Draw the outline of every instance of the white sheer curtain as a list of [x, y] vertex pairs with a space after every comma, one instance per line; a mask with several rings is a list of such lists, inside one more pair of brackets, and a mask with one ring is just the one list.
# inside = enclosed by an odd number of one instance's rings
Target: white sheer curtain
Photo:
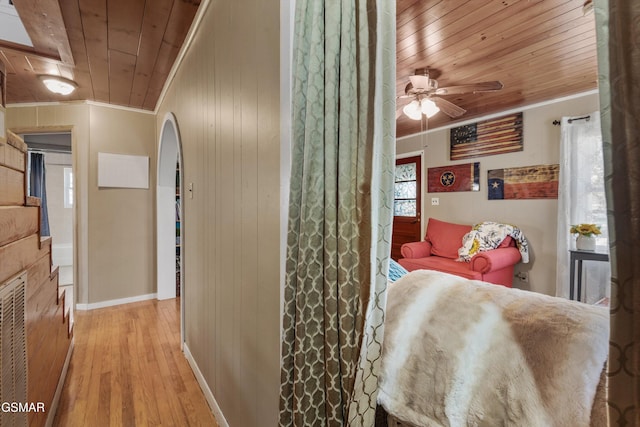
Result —
[[[593, 223], [601, 227], [602, 234], [597, 237], [597, 252], [608, 252], [608, 241], [602, 146], [599, 112], [595, 112], [584, 118], [563, 117], [561, 123], [560, 176], [558, 202], [557, 243], [557, 266], [556, 295], [569, 298], [569, 249], [575, 249], [575, 235], [571, 235], [569, 231], [572, 224]], [[582, 302], [593, 303], [609, 295], [610, 271], [609, 262], [584, 261], [582, 273]]]

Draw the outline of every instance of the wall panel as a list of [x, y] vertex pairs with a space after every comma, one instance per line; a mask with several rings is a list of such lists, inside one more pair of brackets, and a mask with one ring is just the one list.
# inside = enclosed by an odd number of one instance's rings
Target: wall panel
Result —
[[277, 424], [279, 376], [280, 228], [282, 210], [280, 204], [280, 137], [279, 2], [272, 0], [260, 1], [212, 2], [159, 109], [156, 122], [159, 130], [166, 111], [176, 115], [182, 138], [184, 158], [184, 182], [194, 184], [193, 199], [185, 198], [184, 238], [186, 327], [186, 343], [230, 425], [256, 426]]
[[[90, 221], [89, 226], [90, 303], [95, 303], [156, 293], [155, 276], [155, 223], [154, 204], [156, 165], [154, 157], [155, 135], [155, 118], [151, 114], [95, 105], [90, 105], [89, 202]], [[98, 188], [98, 156], [99, 152], [150, 157], [149, 164], [149, 189], [115, 188]]]

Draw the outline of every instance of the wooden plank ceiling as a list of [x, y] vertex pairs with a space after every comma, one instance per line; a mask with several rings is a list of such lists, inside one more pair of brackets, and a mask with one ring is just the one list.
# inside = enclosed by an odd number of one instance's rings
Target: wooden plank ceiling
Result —
[[[14, 4], [34, 44], [33, 48], [0, 41], [0, 58], [7, 65], [7, 103], [21, 103], [78, 100], [90, 100], [150, 110], [154, 109], [166, 79], [189, 30], [201, 0], [16, 0]], [[48, 92], [38, 78], [41, 74], [57, 75], [75, 81], [79, 88], [68, 97]]]
[[[583, 15], [583, 0], [397, 0], [397, 94], [402, 96], [409, 77], [415, 69], [428, 67], [434, 70], [440, 87], [494, 80], [500, 80], [505, 86], [500, 92], [442, 96], [468, 111], [454, 122], [441, 112], [429, 119], [428, 128], [435, 128], [459, 121], [597, 88], [597, 71], [594, 14]], [[34, 43], [34, 49], [0, 42], [0, 57], [7, 65], [8, 78], [7, 103], [17, 103], [71, 100], [92, 100], [150, 110], [154, 109], [161, 91], [198, 8], [200, 0], [16, 0], [15, 5]], [[37, 74], [55, 74], [74, 80], [79, 90], [66, 97], [49, 93], [37, 78]], [[401, 115], [397, 121], [397, 136], [404, 136], [419, 132], [428, 125]]]
[[492, 113], [583, 92], [597, 88], [597, 64], [594, 13], [583, 14], [583, 0], [397, 0], [397, 76], [396, 89], [398, 96], [403, 95], [409, 77], [417, 69], [429, 67], [436, 70], [439, 87], [498, 80], [504, 84], [502, 91], [471, 94], [441, 96], [468, 111], [454, 121], [441, 112], [429, 119], [428, 123], [412, 120], [401, 113], [397, 121], [397, 136], [401, 137], [419, 132], [427, 126], [431, 129]]

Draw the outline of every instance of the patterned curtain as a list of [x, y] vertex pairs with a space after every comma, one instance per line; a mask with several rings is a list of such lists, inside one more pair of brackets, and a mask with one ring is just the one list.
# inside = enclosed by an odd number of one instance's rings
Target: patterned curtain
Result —
[[292, 164], [284, 303], [280, 413], [280, 426], [373, 426], [382, 338], [391, 233], [395, 142], [395, 3], [382, 0], [298, 0], [296, 4], [293, 71]]
[[640, 264], [640, 180], [640, 65], [640, 2], [624, 0], [596, 0], [595, 5], [598, 44], [599, 82], [604, 155], [612, 270], [610, 351], [608, 366], [609, 384], [608, 388], [609, 426], [640, 426], [640, 412], [638, 408], [640, 400]]

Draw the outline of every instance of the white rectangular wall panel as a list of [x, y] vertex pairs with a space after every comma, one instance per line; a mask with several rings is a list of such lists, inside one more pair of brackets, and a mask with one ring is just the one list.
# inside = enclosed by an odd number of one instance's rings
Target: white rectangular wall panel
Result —
[[125, 188], [136, 188], [149, 189], [149, 157], [106, 153], [98, 153], [98, 187]]

